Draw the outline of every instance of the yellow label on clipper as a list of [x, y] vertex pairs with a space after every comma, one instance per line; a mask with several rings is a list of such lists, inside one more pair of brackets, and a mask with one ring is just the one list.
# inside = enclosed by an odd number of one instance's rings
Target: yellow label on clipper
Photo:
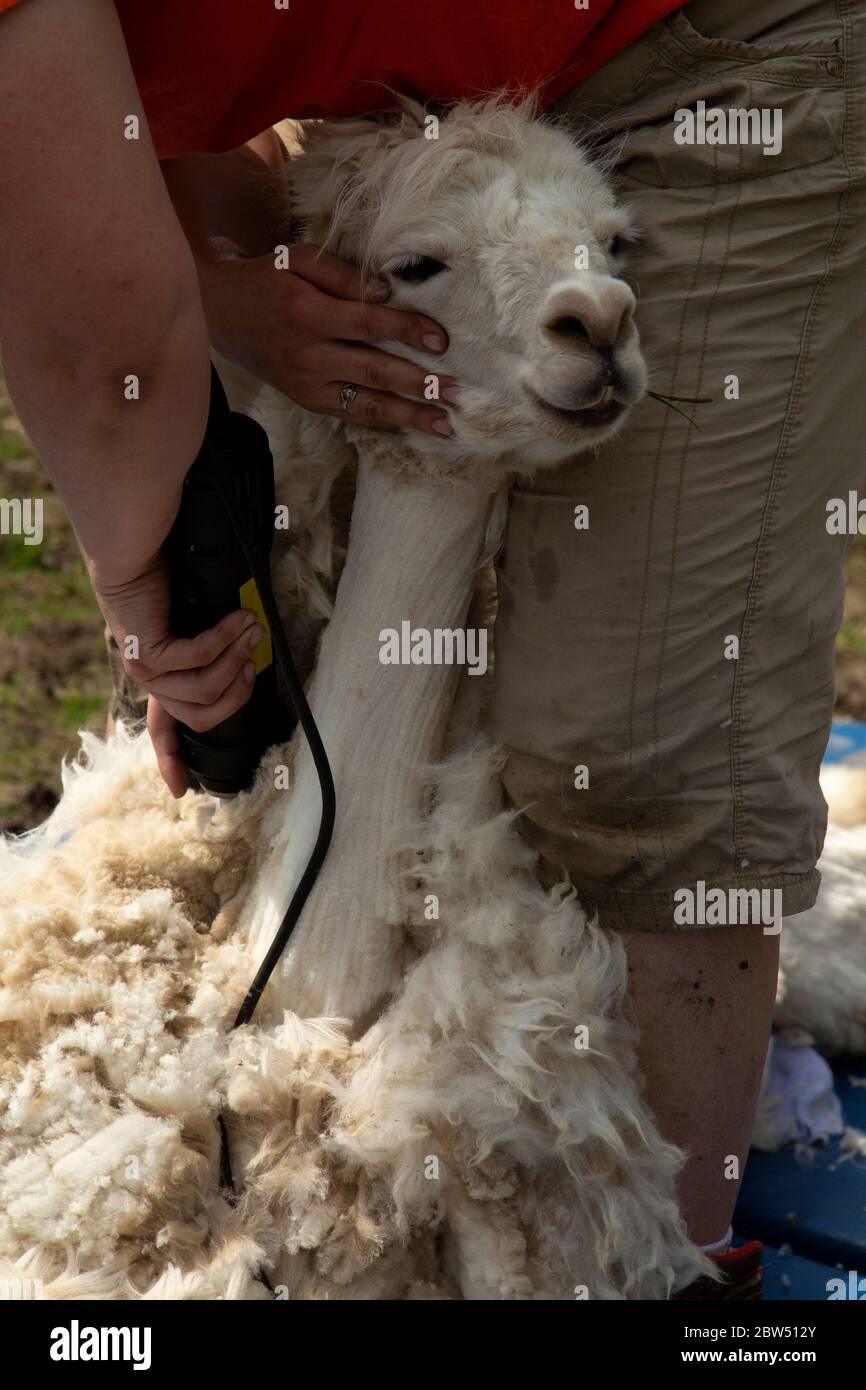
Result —
[[240, 607], [252, 611], [265, 630], [263, 635], [251, 654], [258, 675], [271, 664], [273, 658], [272, 643], [269, 627], [255, 580], [251, 578], [239, 588]]

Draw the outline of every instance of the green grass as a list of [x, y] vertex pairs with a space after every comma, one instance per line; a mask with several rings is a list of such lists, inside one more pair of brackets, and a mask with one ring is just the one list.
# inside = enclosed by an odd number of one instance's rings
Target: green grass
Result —
[[15, 574], [45, 567], [40, 545], [27, 544], [22, 536], [15, 535], [0, 537], [4, 553], [4, 560], [3, 567], [6, 573]]
[[27, 446], [22, 440], [7, 436], [0, 439], [0, 464], [22, 459], [26, 459], [29, 455]]
[[71, 733], [75, 733], [79, 729], [92, 723], [97, 715], [104, 714], [105, 706], [105, 701], [102, 696], [70, 695], [62, 699], [57, 711], [61, 721]]
[[852, 622], [845, 620], [842, 625], [837, 636], [837, 647], [861, 653], [866, 653], [866, 636], [860, 628]]
[[60, 789], [59, 769], [63, 758], [77, 751], [79, 727], [103, 728], [110, 685], [102, 636], [103, 625], [71, 527], [43, 469], [17, 422], [0, 373], [0, 498], [43, 498], [43, 543], [29, 546], [20, 535], [0, 535], [0, 827], [19, 830], [43, 820]]

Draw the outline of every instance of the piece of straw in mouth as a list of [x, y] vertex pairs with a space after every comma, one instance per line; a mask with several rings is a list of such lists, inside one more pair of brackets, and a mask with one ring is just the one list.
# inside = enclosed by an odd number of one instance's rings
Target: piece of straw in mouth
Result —
[[680, 409], [677, 403], [690, 404], [697, 404], [710, 403], [711, 398], [694, 398], [668, 395], [649, 390], [647, 395], [674, 410], [700, 431], [700, 427], [695, 420], [684, 411]]

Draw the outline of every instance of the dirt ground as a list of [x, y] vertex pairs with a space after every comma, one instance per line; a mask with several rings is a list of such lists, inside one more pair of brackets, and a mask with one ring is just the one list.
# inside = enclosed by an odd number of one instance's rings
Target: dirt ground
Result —
[[[103, 729], [110, 682], [105, 661], [101, 621], [71, 529], [10, 403], [0, 371], [0, 498], [44, 498], [44, 537], [42, 545], [26, 545], [22, 537], [0, 535], [0, 830], [17, 833], [40, 823], [51, 810], [60, 791], [60, 764], [77, 751], [79, 728]], [[837, 644], [837, 710], [849, 716], [866, 721], [866, 537], [857, 537], [849, 564], [845, 616]]]

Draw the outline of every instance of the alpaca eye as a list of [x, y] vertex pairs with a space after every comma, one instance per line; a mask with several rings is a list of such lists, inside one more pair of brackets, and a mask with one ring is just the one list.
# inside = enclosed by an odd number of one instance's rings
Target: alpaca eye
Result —
[[616, 257], [620, 254], [623, 248], [623, 240], [621, 236], [617, 235], [611, 238], [608, 244], [608, 253], [612, 256]]
[[413, 258], [393, 268], [391, 274], [408, 283], [420, 283], [429, 279], [448, 268], [441, 260], [426, 256]]

